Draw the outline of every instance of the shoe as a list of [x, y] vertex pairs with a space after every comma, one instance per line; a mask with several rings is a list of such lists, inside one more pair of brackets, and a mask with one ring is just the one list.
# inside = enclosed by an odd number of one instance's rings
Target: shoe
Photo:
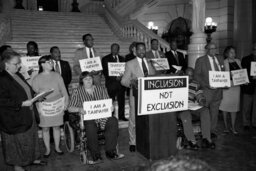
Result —
[[235, 135], [238, 135], [238, 132], [236, 130], [232, 129], [229, 130]]
[[229, 134], [229, 130], [227, 129], [226, 129], [222, 132], [225, 134]]
[[49, 158], [51, 154], [51, 152], [48, 154], [44, 154], [43, 157], [45, 158]]
[[214, 142], [210, 142], [206, 139], [204, 139], [206, 138], [202, 139], [202, 146], [201, 144], [202, 148], [208, 148], [215, 149], [216, 146]]
[[215, 133], [211, 133], [211, 137], [212, 139], [217, 138], [217, 135]]
[[39, 160], [35, 160], [31, 165], [43, 166], [47, 165], [47, 162], [45, 161]]
[[59, 155], [63, 155], [65, 153], [62, 151], [58, 152], [55, 148], [55, 153]]
[[198, 150], [199, 149], [199, 145], [198, 147], [197, 143], [193, 143], [192, 141], [188, 141], [189, 149], [194, 150]]
[[100, 154], [95, 154], [92, 158], [92, 160], [88, 160], [88, 164], [91, 165], [93, 165], [98, 164], [103, 162], [103, 160]]
[[135, 152], [136, 150], [136, 146], [134, 145], [130, 145], [129, 150], [131, 152]]
[[116, 151], [106, 151], [106, 153], [105, 153], [107, 158], [111, 160], [117, 160], [122, 158], [125, 156], [122, 154], [117, 154]]
[[123, 121], [127, 121], [129, 120], [124, 117], [120, 118], [119, 119], [119, 120]]

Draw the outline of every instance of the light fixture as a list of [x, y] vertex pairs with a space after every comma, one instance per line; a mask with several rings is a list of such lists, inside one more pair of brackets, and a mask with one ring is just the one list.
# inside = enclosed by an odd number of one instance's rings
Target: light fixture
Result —
[[207, 17], [205, 21], [204, 32], [207, 34], [207, 38], [206, 39], [207, 43], [210, 43], [212, 39], [211, 36], [212, 33], [216, 31], [217, 27], [217, 23], [215, 21], [214, 23], [211, 17]]
[[148, 29], [152, 30], [156, 35], [158, 32], [158, 26], [156, 26], [155, 27], [154, 22], [150, 21], [149, 23], [148, 21], [148, 27], [147, 25]]

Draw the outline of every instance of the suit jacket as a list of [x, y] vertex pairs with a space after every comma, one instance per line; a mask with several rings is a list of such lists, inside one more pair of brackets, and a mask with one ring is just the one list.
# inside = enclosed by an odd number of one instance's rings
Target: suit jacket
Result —
[[[75, 51], [75, 55], [73, 59], [74, 63], [73, 65], [73, 69], [76, 75], [80, 75], [81, 71], [80, 67], [79, 60], [84, 59], [90, 58], [87, 55], [86, 51], [86, 47], [82, 47], [84, 48], [79, 48]], [[99, 55], [95, 49], [96, 48], [93, 48], [94, 56], [96, 57], [100, 56]]]
[[[138, 58], [136, 58], [132, 60], [127, 62], [125, 67], [125, 71], [123, 76], [121, 80], [121, 84], [126, 87], [130, 87], [131, 85], [131, 80], [135, 80], [139, 78], [137, 77], [144, 77], [144, 74], [137, 59]], [[150, 62], [148, 60], [147, 64], [148, 64], [149, 75], [155, 75], [155, 70]]]
[[[175, 57], [172, 52], [173, 51], [167, 51], [165, 55], [168, 61], [170, 68], [169, 72], [172, 73], [176, 73], [177, 69], [176, 70], [173, 66], [172, 68], [172, 65], [178, 65], [177, 61]], [[185, 71], [187, 67], [187, 63], [184, 56], [181, 52], [176, 51], [178, 56], [179, 62], [179, 66], [182, 66], [182, 69], [181, 70], [185, 72]]]
[[60, 60], [61, 74], [62, 77], [66, 88], [68, 92], [68, 87], [71, 82], [72, 78], [72, 74], [71, 69], [69, 63], [69, 62], [62, 60]]
[[[105, 84], [108, 90], [110, 89], [115, 90], [116, 88], [121, 86], [120, 80], [115, 79], [118, 77], [113, 76], [109, 76], [108, 63], [111, 62], [116, 62], [116, 61], [113, 56], [114, 55], [110, 54], [102, 58], [102, 61], [103, 73], [105, 77]], [[119, 62], [125, 62], [125, 58], [119, 55], [118, 54]]]
[[[147, 52], [146, 53], [146, 58], [149, 59], [154, 59], [155, 57], [152, 50], [151, 50]], [[160, 58], [165, 58], [165, 54], [161, 51], [158, 50], [158, 51]]]
[[[194, 73], [194, 79], [199, 82], [200, 86], [203, 88], [205, 97], [206, 97], [207, 102], [210, 102], [216, 100], [221, 100], [222, 98], [222, 89], [218, 88], [219, 89], [211, 89], [209, 83], [209, 71], [213, 70], [211, 68], [210, 62], [207, 55], [204, 56], [200, 57], [196, 60], [196, 61]], [[217, 59], [221, 68], [221, 71], [225, 71], [223, 58], [217, 57]]]
[[256, 60], [254, 60], [254, 58], [252, 54], [247, 56], [246, 56], [242, 58], [242, 63], [241, 61], [242, 68], [247, 69], [248, 76], [249, 80], [249, 83], [246, 85], [242, 85], [242, 87], [241, 88], [243, 93], [248, 94], [253, 94], [255, 90], [254, 90], [255, 88], [256, 80], [252, 78], [254, 77], [250, 76], [251, 64], [252, 61], [256, 62]]
[[[23, 101], [28, 100], [27, 94], [26, 93], [22, 86], [7, 72], [6, 71], [2, 71], [0, 75], [0, 130], [9, 134], [14, 134], [21, 133], [26, 131], [32, 126], [33, 122], [33, 112], [37, 122], [39, 122], [39, 117], [35, 105], [33, 105], [33, 109], [31, 111], [30, 107], [23, 107], [21, 106]], [[17, 73], [17, 74], [29, 87], [31, 91], [32, 92], [33, 92], [32, 88], [29, 86], [21, 74]], [[33, 93], [32, 96], [33, 98]]]

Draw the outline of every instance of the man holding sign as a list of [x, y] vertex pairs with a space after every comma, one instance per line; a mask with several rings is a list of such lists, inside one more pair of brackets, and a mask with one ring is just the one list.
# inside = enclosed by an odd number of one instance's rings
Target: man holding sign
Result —
[[121, 85], [121, 80], [123, 73], [125, 65], [124, 61], [125, 61], [124, 57], [120, 56], [119, 53], [120, 46], [116, 43], [115, 43], [111, 45], [111, 54], [107, 55], [108, 56], [103, 57], [102, 62], [103, 69], [103, 73], [105, 77], [105, 83], [108, 93], [110, 97], [113, 101], [114, 102], [116, 97], [117, 97], [118, 107], [118, 116], [119, 120], [127, 121], [124, 114], [125, 114], [125, 87]]
[[209, 81], [209, 71], [224, 71], [224, 64], [223, 59], [220, 58], [216, 56], [216, 47], [215, 43], [210, 43], [205, 46], [205, 48], [207, 52], [205, 56], [200, 57], [196, 60], [195, 69], [195, 80], [198, 81], [204, 92], [204, 94], [206, 98], [206, 106], [209, 106], [210, 110], [211, 120], [211, 127], [212, 137], [216, 137], [216, 128], [218, 120], [219, 108], [222, 97], [222, 88], [214, 88], [210, 86]]
[[255, 66], [254, 68], [256, 61], [256, 43], [253, 44], [252, 54], [243, 58], [241, 64], [243, 66], [241, 67], [246, 69], [248, 74], [249, 82], [248, 84], [241, 86], [243, 95], [242, 97], [243, 105], [242, 109], [243, 117], [243, 124], [245, 129], [248, 130], [251, 122], [252, 120], [252, 125], [255, 129], [256, 127], [256, 82], [256, 75], [252, 74], [255, 73], [256, 69]]
[[[83, 38], [83, 42], [85, 46], [85, 47], [77, 49], [75, 53], [74, 60], [73, 58], [74, 64], [73, 69], [75, 73], [75, 75], [80, 75], [81, 71], [80, 64], [79, 65], [79, 60], [86, 59], [94, 58], [99, 57], [99, 56], [96, 51], [94, 47], [94, 40], [91, 34], [84, 34], [82, 40]], [[101, 72], [99, 71], [93, 71], [93, 79], [95, 84], [100, 85], [101, 83]]]

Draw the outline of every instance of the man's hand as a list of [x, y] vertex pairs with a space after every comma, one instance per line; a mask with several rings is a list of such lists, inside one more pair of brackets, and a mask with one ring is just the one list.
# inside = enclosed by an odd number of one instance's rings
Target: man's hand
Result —
[[22, 102], [22, 106], [27, 107], [31, 106], [33, 104], [32, 100], [27, 100]]
[[131, 79], [131, 87], [134, 88], [138, 89], [138, 80], [137, 79], [133, 79], [132, 81]]

